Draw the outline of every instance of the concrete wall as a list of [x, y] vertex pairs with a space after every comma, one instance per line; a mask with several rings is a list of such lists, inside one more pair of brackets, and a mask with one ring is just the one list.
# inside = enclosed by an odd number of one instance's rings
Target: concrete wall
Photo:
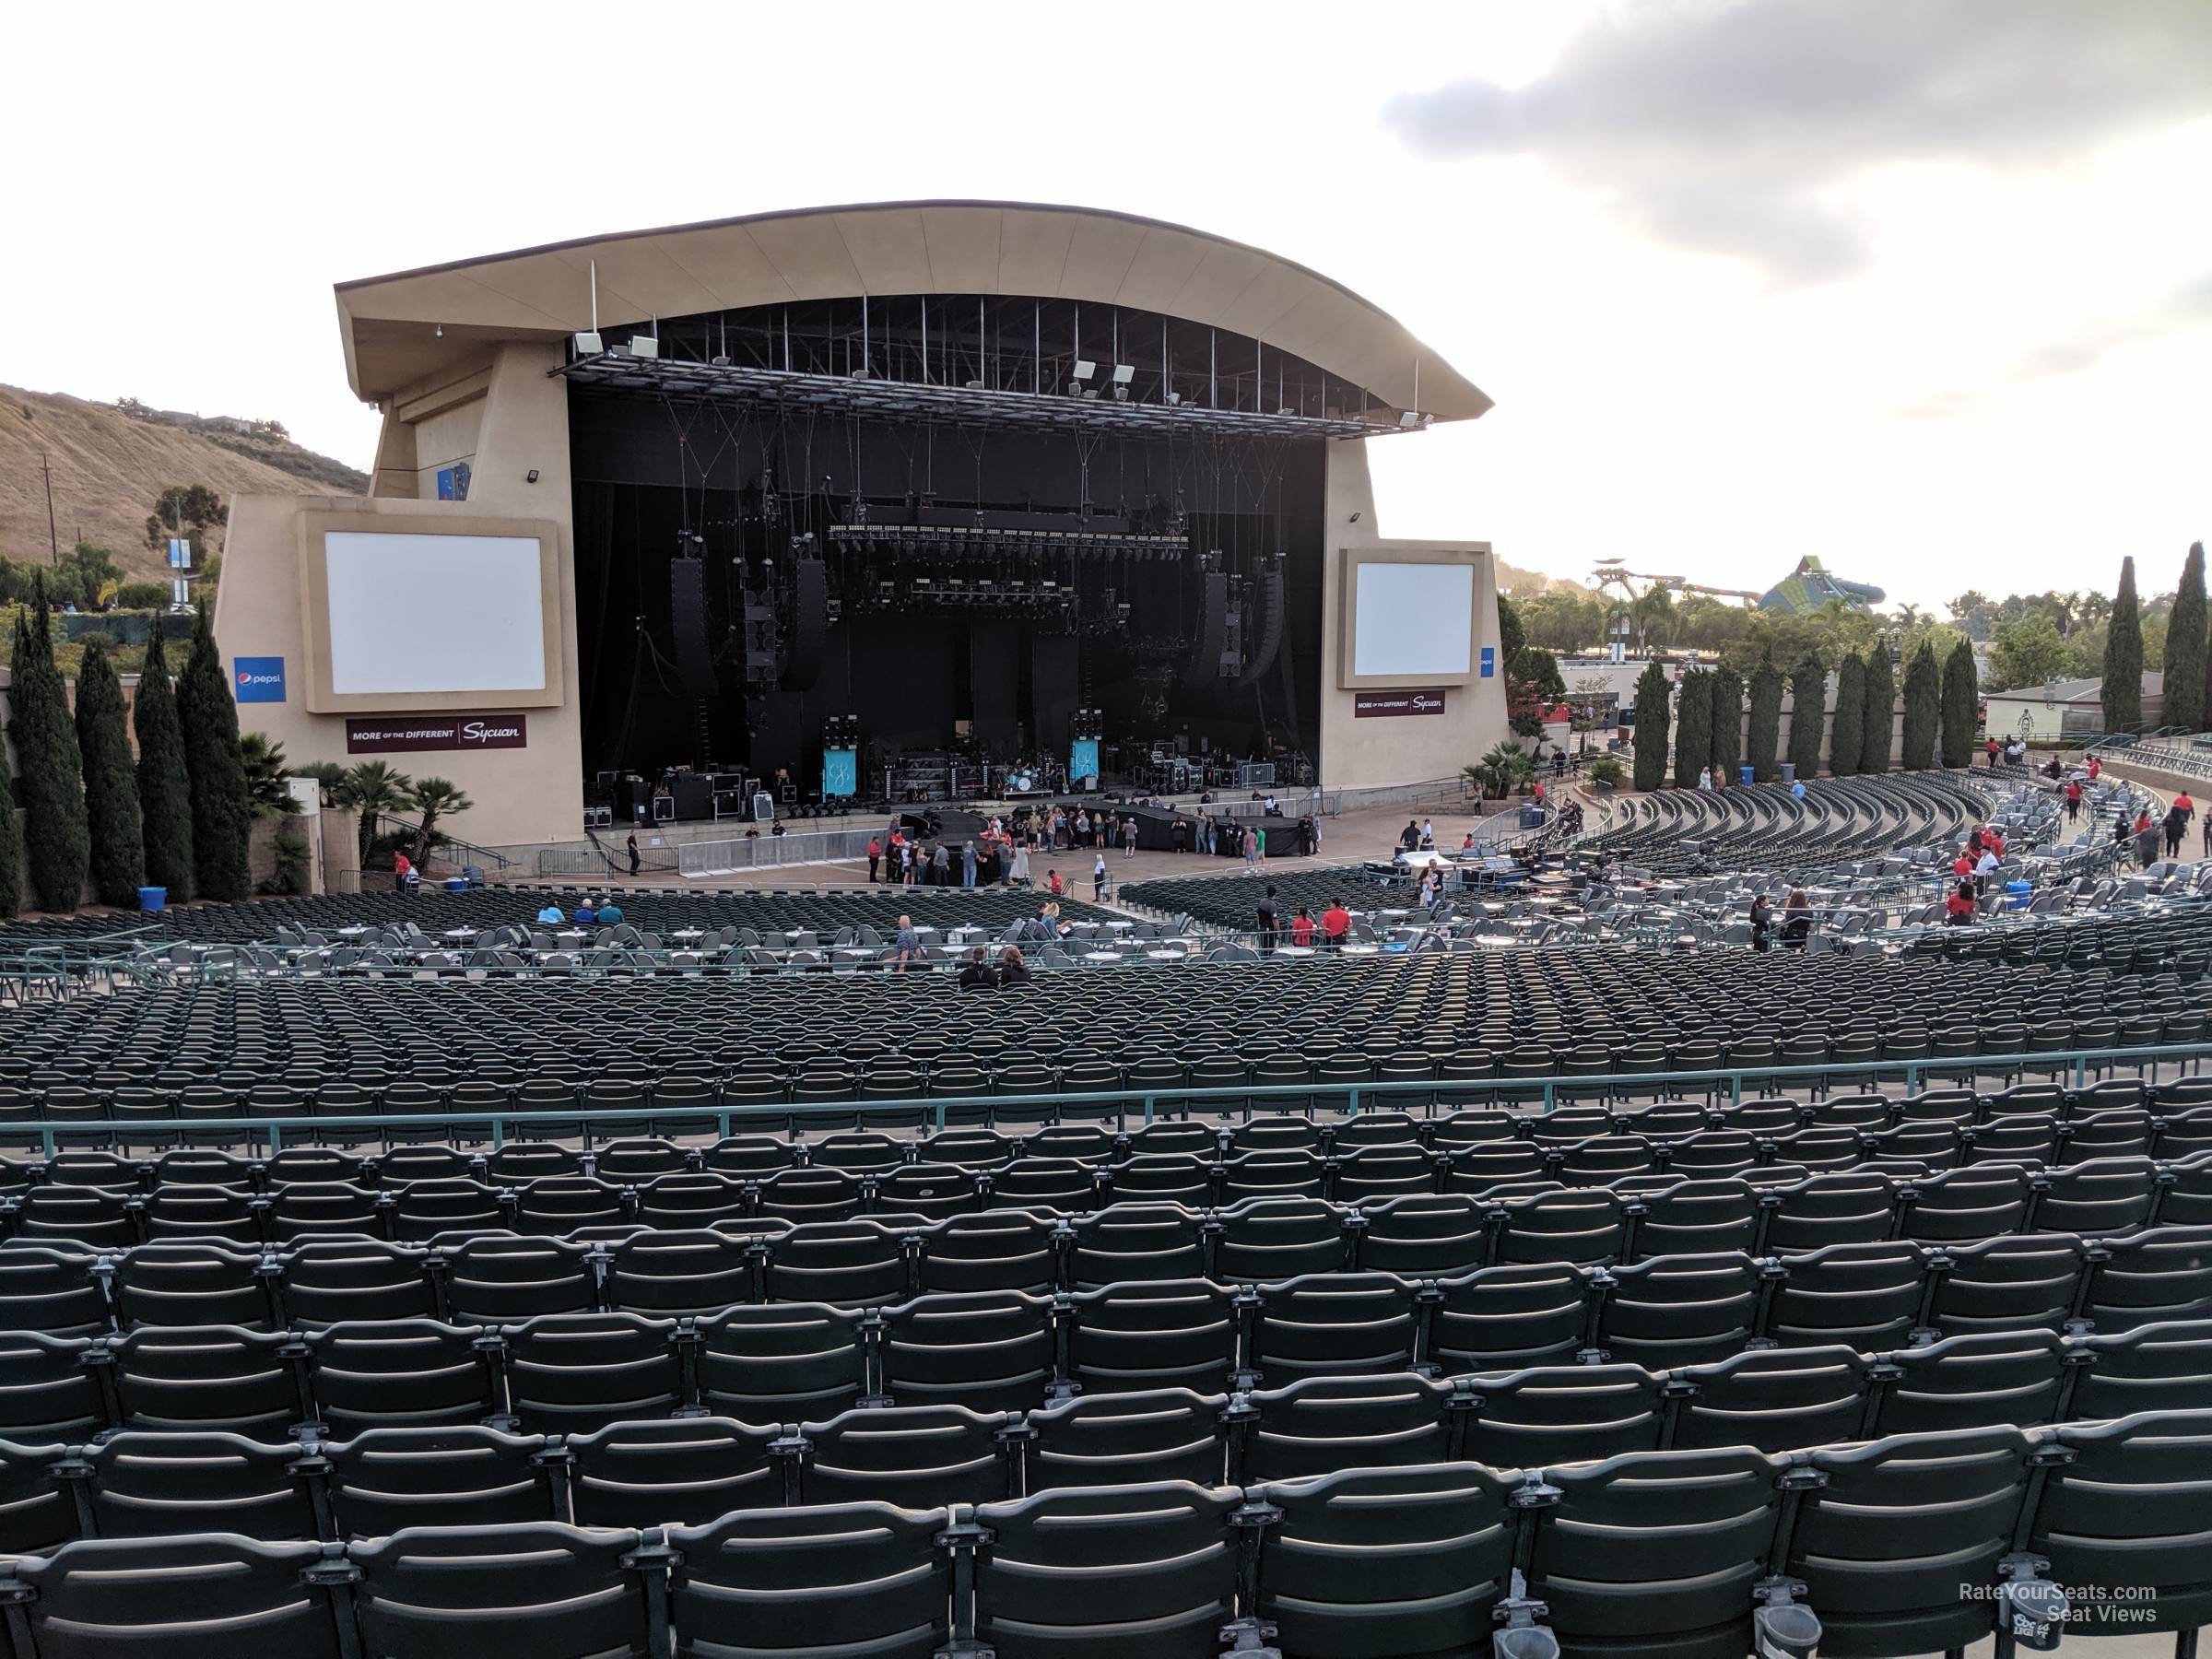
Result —
[[[214, 628], [228, 669], [238, 655], [285, 657], [288, 701], [241, 705], [241, 728], [265, 732], [296, 764], [325, 760], [349, 766], [345, 716], [312, 714], [304, 704], [310, 676], [299, 515], [341, 510], [389, 518], [399, 530], [411, 519], [444, 523], [521, 517], [552, 521], [559, 529], [557, 591], [565, 702], [526, 709], [526, 748], [430, 751], [377, 756], [410, 776], [448, 778], [472, 797], [474, 808], [444, 821], [452, 835], [486, 845], [573, 838], [582, 818], [581, 745], [570, 456], [566, 383], [547, 374], [561, 357], [556, 343], [518, 342], [502, 345], [483, 377], [480, 395], [459, 387], [441, 397], [438, 386], [393, 401], [394, 410], [418, 409], [429, 420], [463, 406], [480, 410], [469, 500], [445, 503], [416, 494], [414, 434], [388, 428], [380, 445], [376, 495], [361, 498], [240, 496], [234, 499]], [[503, 709], [494, 697], [480, 706], [488, 714]], [[419, 595], [425, 606], [439, 603], [433, 591]]]
[[1364, 441], [1347, 441], [1328, 443], [1324, 522], [1322, 680], [1320, 690], [1320, 773], [1326, 789], [1352, 789], [1394, 785], [1453, 777], [1509, 735], [1503, 662], [1493, 676], [1447, 687], [1443, 715], [1397, 718], [1359, 718], [1355, 715], [1355, 692], [1339, 683], [1344, 628], [1343, 571], [1348, 556], [1364, 550], [1417, 550], [1452, 546], [1476, 552], [1477, 662], [1482, 647], [1498, 645], [1495, 563], [1487, 543], [1395, 542], [1382, 536]]

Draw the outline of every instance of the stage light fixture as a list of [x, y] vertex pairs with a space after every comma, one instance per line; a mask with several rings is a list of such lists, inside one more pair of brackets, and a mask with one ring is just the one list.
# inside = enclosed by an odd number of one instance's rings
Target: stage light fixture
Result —
[[1422, 424], [1422, 418], [1418, 412], [1406, 411], [1399, 416], [1398, 425], [1403, 429], [1416, 429]]
[[1133, 365], [1116, 364], [1113, 368], [1112, 377], [1114, 384], [1127, 387], [1133, 381], [1135, 371]]
[[1093, 361], [1086, 359], [1077, 359], [1072, 371], [1072, 378], [1078, 382], [1088, 382], [1096, 372], [1097, 366]]

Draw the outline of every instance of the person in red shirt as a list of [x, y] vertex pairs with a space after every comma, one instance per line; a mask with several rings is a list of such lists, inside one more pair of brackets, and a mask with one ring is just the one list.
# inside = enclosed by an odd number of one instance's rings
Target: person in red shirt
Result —
[[394, 852], [394, 891], [404, 893], [408, 890], [413, 873], [412, 864], [404, 853]]
[[1948, 926], [1963, 926], [1971, 924], [1975, 907], [1975, 900], [1971, 882], [1962, 880], [1946, 900], [1946, 920]]
[[2093, 783], [2099, 778], [2101, 769], [2100, 759], [2094, 756], [2090, 756], [2087, 762], [2087, 774], [2089, 781]]
[[1311, 947], [1313, 939], [1315, 924], [1306, 908], [1301, 906], [1296, 912], [1290, 924], [1293, 946], [1300, 947]]
[[1971, 879], [1974, 873], [1975, 859], [1971, 852], [1962, 852], [1952, 866], [1955, 875], [1963, 881]]
[[2001, 860], [2005, 857], [2006, 844], [2001, 831], [1993, 827], [1984, 832], [1984, 845]]
[[1320, 920], [1324, 947], [1333, 949], [1338, 947], [1347, 936], [1352, 919], [1340, 900], [1332, 900]]
[[1989, 767], [1994, 769], [1998, 763], [2000, 745], [1997, 739], [1993, 735], [1987, 738], [1985, 745], [1985, 751]]
[[866, 854], [868, 865], [867, 881], [871, 884], [877, 882], [882, 855], [882, 844], [879, 838], [872, 836], [866, 849]]
[[1056, 899], [1064, 894], [1064, 883], [1055, 869], [1048, 869], [1048, 886], [1050, 893]]
[[2068, 823], [2073, 823], [2078, 819], [2083, 797], [2082, 784], [2078, 779], [2068, 782], [2065, 792]]

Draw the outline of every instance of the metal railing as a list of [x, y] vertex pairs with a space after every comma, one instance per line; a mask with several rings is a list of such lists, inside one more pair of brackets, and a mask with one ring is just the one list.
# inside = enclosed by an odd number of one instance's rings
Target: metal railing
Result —
[[681, 843], [677, 849], [678, 872], [688, 879], [757, 869], [865, 860], [868, 841], [880, 830], [864, 828], [825, 831], [812, 831]]
[[[2155, 1077], [2160, 1062], [2172, 1061], [2181, 1073], [2212, 1056], [2212, 1041], [2106, 1049], [2061, 1049], [2006, 1054], [1965, 1054], [1622, 1073], [1559, 1074], [1537, 1077], [1121, 1088], [1112, 1090], [932, 1096], [900, 1100], [808, 1100], [805, 1110], [852, 1111], [862, 1123], [870, 1115], [919, 1114], [943, 1131], [948, 1112], [1005, 1104], [1109, 1107], [1124, 1117], [1135, 1101], [1148, 1124], [1162, 1110], [1261, 1098], [1340, 1102], [1347, 1117], [1408, 1097], [1450, 1095], [1456, 1105], [1520, 1104], [1552, 1112], [1565, 1095], [1572, 1101], [1615, 1094], [1627, 1087], [1717, 1096], [1724, 1087], [1731, 1107], [1743, 1101], [1746, 1079], [1799, 1081], [1823, 1090], [1837, 1078], [1901, 1079], [1908, 1096], [1920, 1092], [1921, 1080], [1966, 1076], [2068, 1075], [2071, 1088], [2083, 1088], [2092, 1065], [2101, 1073], [2132, 1066]], [[208, 1117], [112, 1122], [27, 1120], [6, 1124], [9, 1135], [38, 1134], [49, 1158], [61, 1138], [117, 1137], [125, 1130], [153, 1137], [220, 1133], [263, 1137], [271, 1154], [282, 1150], [285, 1135], [324, 1137], [338, 1130], [375, 1131], [439, 1126], [456, 1135], [480, 1129], [495, 1147], [504, 1145], [510, 1127], [542, 1123], [582, 1125], [587, 1140], [594, 1123], [712, 1123], [725, 1138], [747, 1122], [785, 1122], [795, 1109], [789, 1103], [573, 1107], [527, 1112]]]

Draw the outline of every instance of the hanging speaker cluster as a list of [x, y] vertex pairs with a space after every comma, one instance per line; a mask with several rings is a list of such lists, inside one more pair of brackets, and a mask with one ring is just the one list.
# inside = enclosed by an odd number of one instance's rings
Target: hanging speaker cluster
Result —
[[1266, 571], [1257, 582], [1253, 630], [1255, 636], [1251, 655], [1242, 667], [1245, 678], [1258, 678], [1270, 669], [1278, 654], [1286, 622], [1286, 594], [1283, 556], [1277, 553], [1269, 562]]
[[710, 638], [704, 587], [704, 559], [689, 557], [677, 557], [670, 564], [672, 629], [677, 669], [686, 693], [695, 700], [713, 697], [717, 689], [717, 677]]
[[1199, 629], [1196, 647], [1181, 677], [1185, 688], [1198, 688], [1218, 678], [1228, 624], [1228, 575], [1217, 569], [1205, 571], [1200, 578]]

